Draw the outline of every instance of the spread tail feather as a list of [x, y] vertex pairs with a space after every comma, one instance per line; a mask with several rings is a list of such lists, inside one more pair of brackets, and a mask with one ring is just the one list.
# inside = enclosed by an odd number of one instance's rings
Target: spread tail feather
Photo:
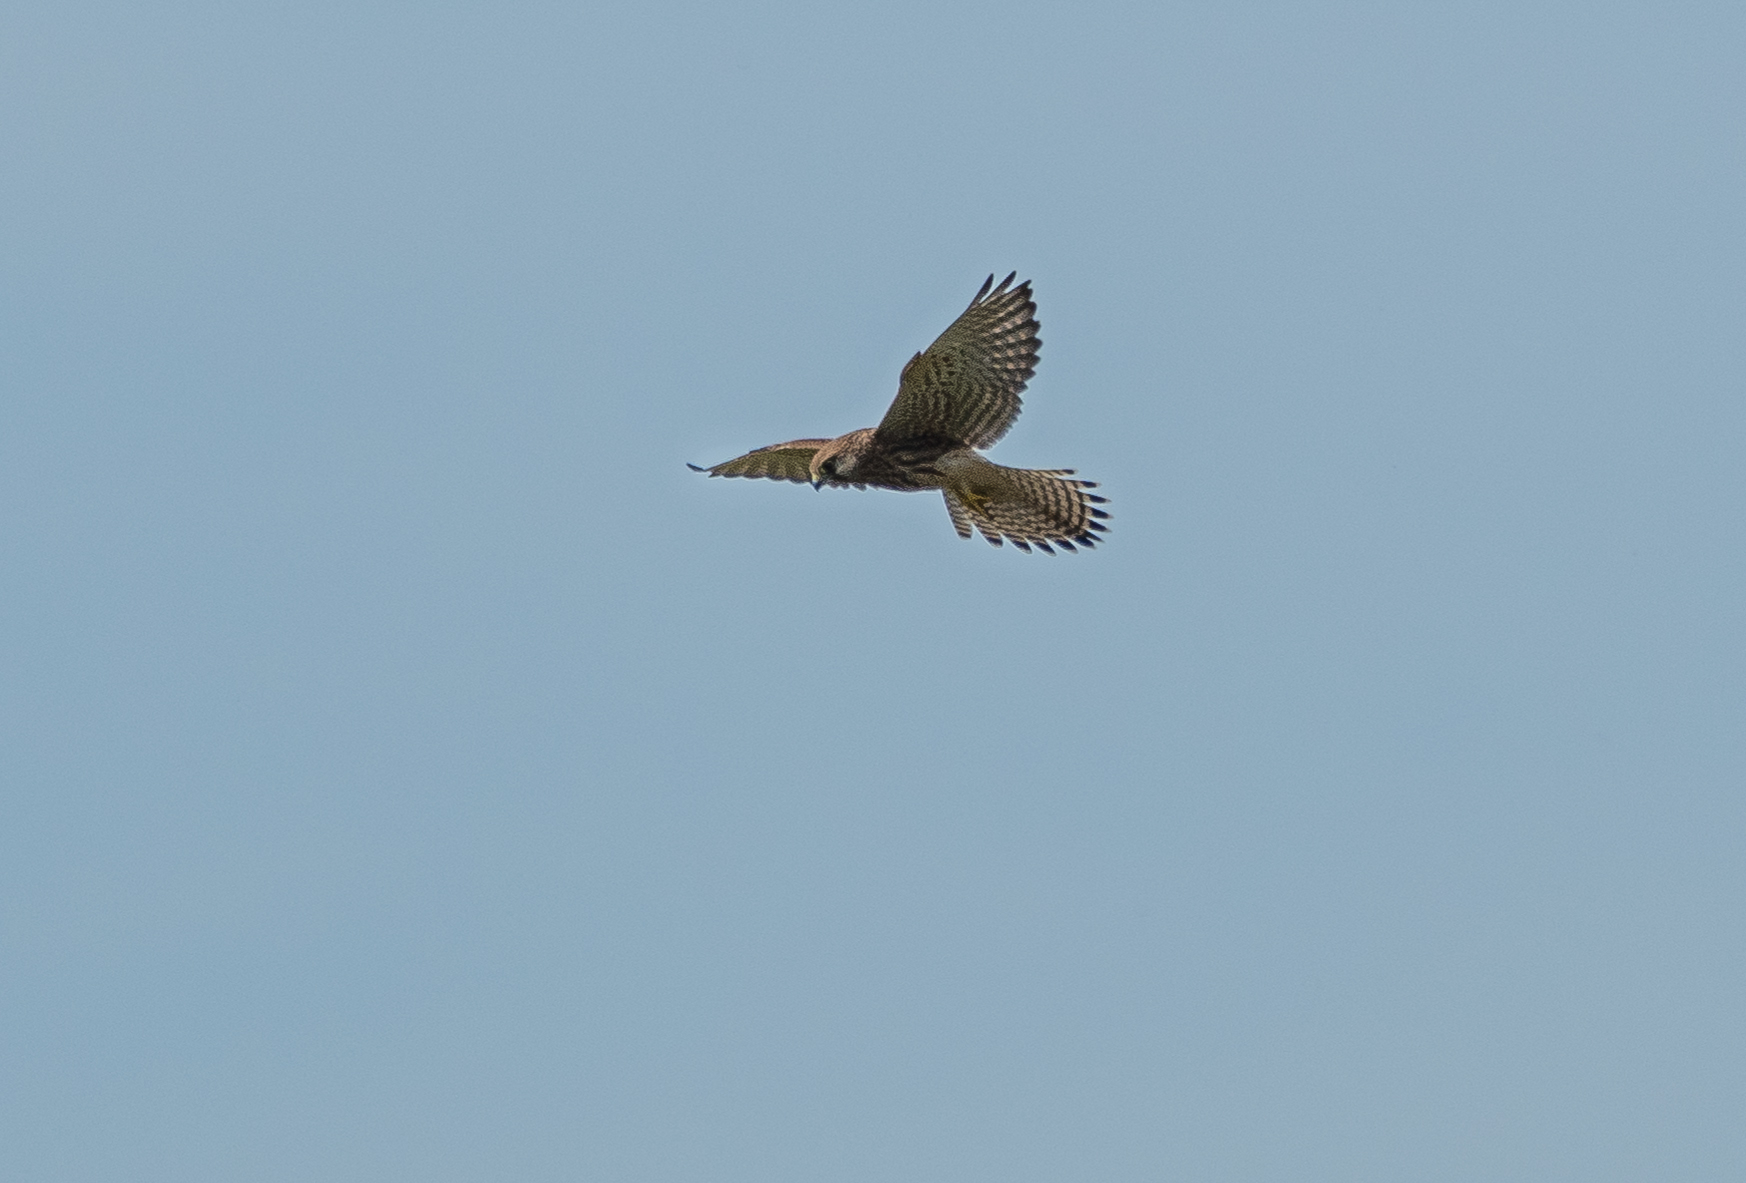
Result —
[[1097, 484], [1074, 478], [1071, 470], [1029, 470], [990, 465], [1000, 475], [987, 492], [947, 488], [943, 490], [947, 508], [959, 537], [970, 538], [973, 526], [995, 547], [1008, 540], [1027, 553], [1034, 547], [1052, 555], [1054, 546], [1071, 551], [1079, 547], [1094, 547], [1107, 527], [1103, 524], [1109, 515], [1098, 507], [1107, 500], [1089, 492]]

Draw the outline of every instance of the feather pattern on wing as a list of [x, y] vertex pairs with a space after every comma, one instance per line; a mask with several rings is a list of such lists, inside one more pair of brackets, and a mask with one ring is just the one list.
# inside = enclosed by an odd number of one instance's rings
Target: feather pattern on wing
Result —
[[1020, 395], [1035, 372], [1041, 342], [1029, 280], [1012, 287], [1016, 272], [994, 287], [992, 274], [963, 313], [924, 353], [919, 353], [903, 368], [898, 394], [875, 431], [881, 444], [923, 440], [939, 440], [979, 449], [990, 447], [1009, 430], [1021, 410]]
[[816, 452], [830, 441], [825, 439], [802, 439], [768, 446], [708, 468], [689, 465], [694, 471], [707, 472], [713, 477], [739, 477], [784, 480], [799, 483], [811, 483], [810, 465]]

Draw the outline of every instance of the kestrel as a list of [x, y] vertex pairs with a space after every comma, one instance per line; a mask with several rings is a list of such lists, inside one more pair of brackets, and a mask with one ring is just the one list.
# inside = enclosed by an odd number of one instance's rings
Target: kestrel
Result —
[[1011, 287], [1016, 271], [995, 287], [991, 274], [966, 309], [925, 352], [917, 353], [902, 369], [897, 396], [879, 424], [830, 439], [799, 439], [762, 448], [710, 468], [688, 467], [715, 477], [756, 477], [840, 487], [873, 487], [909, 491], [939, 488], [958, 536], [969, 539], [973, 527], [997, 548], [1007, 539], [1023, 552], [1095, 546], [1108, 514], [1097, 506], [1107, 499], [1088, 492], [1096, 483], [1073, 478], [1073, 470], [1029, 470], [1000, 466], [978, 454], [1004, 436], [1021, 411], [1020, 395], [1034, 373], [1041, 344], [1029, 280]]

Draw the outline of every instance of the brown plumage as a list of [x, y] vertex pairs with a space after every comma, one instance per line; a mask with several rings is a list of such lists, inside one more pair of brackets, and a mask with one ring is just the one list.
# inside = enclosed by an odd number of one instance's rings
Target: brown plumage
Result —
[[995, 286], [991, 274], [963, 314], [924, 352], [918, 353], [903, 367], [898, 394], [880, 424], [831, 439], [804, 439], [768, 446], [707, 469], [689, 466], [712, 476], [765, 478], [832, 486], [905, 490], [940, 488], [956, 531], [966, 539], [976, 529], [995, 547], [1010, 539], [1020, 550], [1092, 547], [1105, 527], [1104, 498], [1087, 492], [1096, 484], [1074, 478], [1071, 470], [1032, 470], [1003, 467], [977, 454], [1005, 435], [1021, 411], [1020, 395], [1035, 371], [1041, 343], [1029, 281], [1012, 286], [1016, 272]]

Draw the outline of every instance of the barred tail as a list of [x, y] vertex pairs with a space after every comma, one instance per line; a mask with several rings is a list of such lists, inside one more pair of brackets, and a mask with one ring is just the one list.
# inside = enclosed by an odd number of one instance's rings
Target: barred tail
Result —
[[1000, 546], [1005, 539], [1027, 553], [1034, 547], [1052, 555], [1054, 546], [1073, 552], [1077, 547], [1093, 548], [1107, 528], [1108, 513], [1097, 506], [1107, 503], [1107, 499], [1089, 492], [1097, 483], [1073, 478], [1073, 470], [1030, 470], [991, 465], [1000, 477], [988, 491], [960, 491], [948, 486], [944, 491], [947, 508], [959, 537], [970, 538], [973, 525], [992, 545]]

